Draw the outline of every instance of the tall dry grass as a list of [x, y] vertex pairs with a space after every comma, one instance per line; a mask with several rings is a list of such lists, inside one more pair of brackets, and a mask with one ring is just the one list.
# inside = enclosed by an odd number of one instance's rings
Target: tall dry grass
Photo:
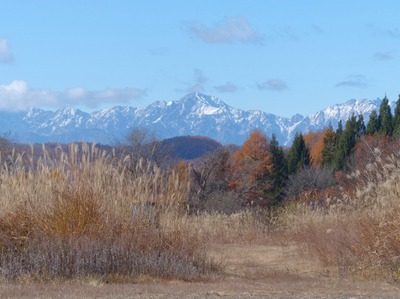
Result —
[[383, 277], [400, 278], [400, 153], [383, 157], [378, 149], [374, 149], [374, 160], [363, 169], [350, 174], [350, 178], [358, 187], [357, 192], [345, 193], [339, 198], [326, 199], [326, 205], [320, 207], [303, 204], [290, 205], [281, 211], [246, 210], [230, 215], [215, 213], [187, 214], [190, 191], [189, 175], [179, 172], [162, 170], [152, 163], [142, 159], [133, 161], [129, 156], [119, 156], [114, 152], [105, 152], [93, 145], [81, 145], [71, 144], [67, 153], [60, 148], [50, 153], [44, 146], [40, 153], [32, 151], [22, 154], [15, 151], [0, 157], [0, 278], [15, 279], [22, 277], [30, 277], [35, 279], [74, 278], [97, 276], [107, 280], [126, 278], [135, 279], [143, 275], [161, 278], [191, 280], [198, 279], [219, 269], [219, 265], [207, 257], [207, 247], [212, 243], [248, 243], [269, 244], [284, 240], [305, 246], [310, 254], [318, 256], [323, 265], [336, 271], [340, 276]]
[[185, 214], [189, 189], [189, 181], [183, 181], [174, 171], [165, 172], [143, 159], [134, 164], [128, 156], [118, 158], [114, 152], [109, 153], [99, 150], [96, 146], [85, 144], [81, 145], [71, 144], [68, 152], [63, 152], [61, 148], [51, 155], [44, 146], [40, 154], [33, 152], [22, 154], [13, 153], [2, 157], [0, 163], [0, 270], [0, 276], [12, 279], [24, 276], [42, 279], [61, 277], [68, 278], [92, 275], [103, 277], [123, 276], [132, 277], [147, 275], [164, 278], [196, 279], [211, 271], [214, 265], [206, 258], [204, 236], [198, 231], [190, 229], [180, 220]]
[[[276, 213], [263, 209], [254, 209], [252, 210], [244, 210], [231, 214], [226, 214], [218, 212], [206, 212], [198, 214], [185, 215], [178, 220], [183, 227], [190, 227], [190, 229], [198, 232], [203, 235], [208, 244], [270, 244], [277, 241], [276, 235], [281, 233], [279, 225], [279, 217]], [[161, 220], [162, 226], [168, 227], [168, 224]]]
[[353, 275], [366, 278], [389, 278], [396, 279], [400, 278], [400, 153], [395, 152], [391, 155], [384, 157], [379, 149], [373, 149], [374, 160], [363, 169], [355, 171], [348, 176], [358, 186], [356, 191], [349, 194], [343, 193], [341, 198], [326, 199], [327, 202], [331, 201], [328, 208], [317, 208], [304, 205], [292, 206], [286, 210], [285, 220], [288, 239], [304, 245], [308, 248], [310, 254], [317, 255], [324, 265], [332, 268], [341, 276]]

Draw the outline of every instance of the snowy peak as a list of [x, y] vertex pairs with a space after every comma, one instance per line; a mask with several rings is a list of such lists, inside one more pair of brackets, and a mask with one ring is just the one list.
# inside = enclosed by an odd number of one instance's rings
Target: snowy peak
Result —
[[193, 114], [198, 114], [201, 116], [218, 114], [229, 106], [217, 98], [212, 96], [205, 95], [200, 93], [191, 93], [181, 99], [178, 103], [182, 110], [182, 112]]
[[336, 127], [340, 119], [343, 122], [350, 118], [353, 112], [356, 116], [362, 114], [365, 120], [368, 120], [369, 114], [374, 110], [378, 110], [382, 100], [380, 99], [371, 100], [369, 99], [365, 99], [357, 100], [353, 99], [348, 101], [343, 104], [337, 104], [327, 108], [310, 116], [309, 117], [311, 121], [311, 125], [318, 126], [322, 124], [326, 126], [333, 125], [331, 126]]
[[52, 118], [47, 122], [46, 122], [48, 127], [50, 127], [51, 125], [53, 131], [58, 129], [61, 128], [71, 127], [75, 127], [77, 128], [83, 124], [90, 118], [90, 114], [84, 112], [80, 110], [73, 108], [63, 108], [65, 109], [57, 110]]
[[358, 114], [362, 114], [366, 112], [369, 112], [375, 109], [379, 108], [381, 101], [380, 99], [373, 100], [365, 99], [358, 100], [352, 99], [341, 105], [337, 104], [326, 109], [322, 111], [327, 117], [331, 118], [350, 117], [352, 113]]
[[217, 98], [213, 96], [206, 95], [199, 93], [191, 93], [182, 98], [182, 99], [178, 102], [183, 103], [190, 105], [198, 105], [220, 108], [228, 106], [224, 102]]
[[363, 115], [366, 122], [372, 110], [379, 110], [381, 99], [371, 100], [365, 99], [348, 101], [343, 104], [337, 104], [305, 117], [298, 114], [288, 118], [278, 116], [257, 110], [246, 111], [232, 107], [215, 97], [198, 93], [192, 93], [176, 101], [161, 101], [155, 102], [143, 108], [136, 108], [125, 106], [118, 106], [89, 113], [73, 108], [64, 108], [54, 112], [34, 108], [25, 113], [0, 112], [0, 117], [2, 132], [13, 132], [19, 142], [28, 143], [55, 141], [61, 142], [84, 141], [102, 143], [111, 143], [125, 140], [128, 133], [134, 128], [145, 128], [157, 134], [158, 138], [162, 139], [179, 136], [196, 135], [201, 135], [210, 137], [224, 143], [242, 144], [253, 129], [259, 128], [269, 136], [275, 134], [281, 145], [290, 145], [296, 133], [321, 130], [331, 125], [336, 128], [339, 120], [346, 121], [353, 113]]

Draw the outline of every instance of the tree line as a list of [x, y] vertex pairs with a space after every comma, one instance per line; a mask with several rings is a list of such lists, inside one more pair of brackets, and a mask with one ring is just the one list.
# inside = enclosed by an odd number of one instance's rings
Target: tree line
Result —
[[396, 103], [393, 116], [388, 98], [385, 96], [379, 108], [379, 111], [373, 110], [366, 125], [365, 125], [363, 116], [359, 115], [358, 117], [354, 114], [347, 120], [344, 129], [340, 120], [337, 130], [335, 131], [330, 127], [326, 130], [323, 141], [323, 147], [321, 155], [321, 165], [323, 166], [330, 167], [335, 170], [345, 170], [346, 166], [346, 162], [354, 152], [355, 147], [360, 138], [365, 135], [371, 135], [380, 134], [389, 137], [394, 137], [396, 138], [400, 136], [400, 96]]
[[[333, 173], [340, 171], [346, 171], [360, 139], [364, 136], [382, 135], [391, 138], [396, 138], [400, 136], [400, 95], [393, 114], [390, 107], [388, 98], [385, 96], [378, 111], [372, 111], [366, 124], [363, 115], [352, 115], [344, 124], [340, 120], [336, 131], [330, 126], [321, 132], [297, 133], [294, 138], [292, 145], [288, 149], [280, 146], [274, 133], [270, 139], [259, 129], [254, 130], [239, 149], [231, 150], [223, 148], [203, 159], [200, 165], [192, 168], [195, 179], [193, 195], [202, 194], [197, 204], [201, 207], [208, 199], [220, 197], [222, 193], [229, 193], [231, 197], [239, 198], [246, 205], [261, 205], [271, 207], [280, 205], [288, 194], [288, 184], [296, 184], [295, 180], [300, 178], [310, 185], [314, 179], [316, 185], [327, 186], [334, 183]], [[310, 168], [315, 169], [312, 171], [306, 170]], [[207, 176], [208, 183], [204, 181]]]

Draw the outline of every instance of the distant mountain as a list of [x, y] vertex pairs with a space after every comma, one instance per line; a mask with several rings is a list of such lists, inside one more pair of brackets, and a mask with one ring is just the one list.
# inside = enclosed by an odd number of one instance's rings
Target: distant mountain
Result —
[[158, 101], [144, 108], [123, 107], [119, 106], [90, 113], [84, 112], [78, 109], [68, 108], [55, 111], [48, 111], [35, 108], [25, 112], [12, 112], [0, 111], [0, 132], [11, 132], [17, 142], [26, 143], [59, 142], [63, 143], [77, 141], [95, 142], [105, 144], [111, 144], [124, 140], [127, 135], [132, 128], [145, 128], [155, 132], [159, 139], [164, 139], [179, 136], [206, 136], [225, 144], [242, 144], [252, 130], [259, 128], [270, 136], [275, 133], [281, 145], [290, 145], [296, 133], [320, 130], [332, 124], [335, 129], [339, 120], [345, 121], [353, 114], [362, 114], [367, 122], [371, 110], [379, 110], [381, 99], [371, 100], [367, 99], [359, 100], [351, 100], [343, 104], [338, 104], [309, 116], [296, 115], [290, 118], [281, 117], [257, 110], [246, 111], [232, 107], [215, 97], [197, 93], [192, 93], [177, 101]]

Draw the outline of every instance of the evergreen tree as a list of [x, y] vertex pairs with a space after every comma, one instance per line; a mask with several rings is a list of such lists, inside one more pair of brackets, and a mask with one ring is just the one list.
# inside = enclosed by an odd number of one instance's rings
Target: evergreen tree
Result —
[[324, 137], [323, 143], [322, 158], [321, 165], [324, 167], [331, 167], [333, 164], [336, 149], [337, 141], [336, 134], [333, 129], [331, 125], [327, 130]]
[[297, 133], [294, 139], [292, 146], [289, 150], [287, 156], [288, 169], [288, 173], [289, 175], [294, 173], [301, 169], [305, 166], [307, 166], [311, 164], [310, 152], [306, 145], [302, 134], [301, 133]]
[[339, 140], [343, 132], [343, 127], [342, 120], [339, 120], [338, 125], [336, 132], [336, 139]]
[[366, 134], [368, 135], [372, 135], [378, 132], [379, 127], [378, 122], [378, 116], [376, 110], [373, 110], [370, 115], [368, 124], [367, 125], [366, 130]]
[[354, 112], [346, 123], [345, 129], [341, 135], [335, 153], [333, 164], [336, 170], [343, 169], [345, 164], [346, 159], [352, 154], [357, 141], [358, 136], [358, 125], [356, 117], [355, 117]]
[[362, 114], [360, 114], [357, 121], [357, 138], [361, 137], [361, 136], [365, 135], [366, 131], [366, 127], [364, 122], [364, 118]]
[[380, 106], [378, 118], [378, 131], [390, 136], [393, 134], [393, 118], [389, 104], [389, 99], [385, 96]]
[[286, 184], [288, 174], [287, 171], [287, 164], [284, 153], [282, 147], [280, 147], [275, 135], [274, 133], [270, 142], [271, 164], [272, 166], [270, 172], [271, 187], [268, 191], [269, 198], [271, 205], [275, 205], [280, 203], [283, 198], [283, 190]]
[[399, 97], [396, 103], [396, 106], [394, 111], [393, 124], [393, 133], [396, 137], [400, 137], [400, 94]]

